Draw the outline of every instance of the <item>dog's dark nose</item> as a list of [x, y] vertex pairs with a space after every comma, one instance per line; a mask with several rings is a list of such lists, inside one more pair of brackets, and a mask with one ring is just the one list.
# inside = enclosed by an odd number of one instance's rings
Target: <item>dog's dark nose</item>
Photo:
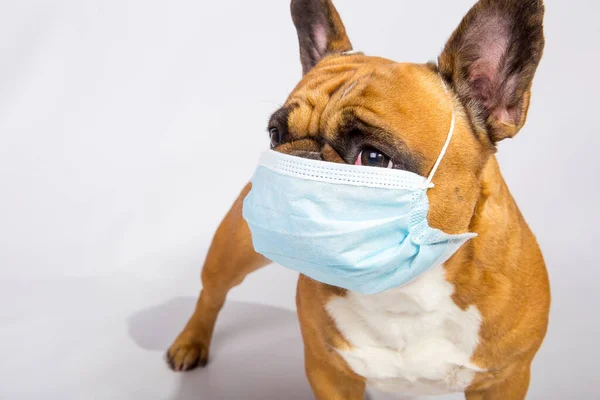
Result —
[[309, 151], [299, 150], [295, 150], [290, 153], [290, 155], [294, 156], [299, 157], [316, 160], [323, 160], [320, 152]]

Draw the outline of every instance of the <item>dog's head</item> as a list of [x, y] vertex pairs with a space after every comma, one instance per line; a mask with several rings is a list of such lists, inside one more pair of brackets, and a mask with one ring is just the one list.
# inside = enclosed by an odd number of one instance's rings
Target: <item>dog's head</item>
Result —
[[291, 0], [291, 13], [298, 32], [301, 60], [304, 76], [281, 109], [272, 114], [268, 129], [273, 147], [276, 151], [333, 162], [368, 165], [381, 168], [397, 168], [428, 176], [446, 140], [454, 111], [456, 115], [456, 127], [453, 139], [434, 179], [435, 187], [428, 192], [431, 207], [429, 217], [430, 224], [452, 234], [467, 231], [479, 196], [483, 171], [494, 151], [497, 142], [514, 136], [524, 125], [529, 105], [532, 80], [544, 49], [543, 24], [544, 7], [542, 0], [480, 0], [469, 12], [449, 40], [436, 65], [401, 63], [351, 52], [352, 46], [339, 15], [330, 0]]

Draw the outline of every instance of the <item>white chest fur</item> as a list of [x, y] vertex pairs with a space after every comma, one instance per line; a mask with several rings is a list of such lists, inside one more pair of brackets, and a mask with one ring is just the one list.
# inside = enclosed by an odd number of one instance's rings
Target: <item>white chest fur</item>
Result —
[[478, 343], [478, 334], [481, 321], [479, 311], [473, 306], [463, 311], [451, 299], [455, 287], [446, 281], [443, 266], [431, 269], [406, 286], [374, 295], [365, 295], [353, 293], [332, 300], [325, 306], [340, 332], [352, 344], [352, 349], [338, 351], [355, 372], [367, 379], [368, 384], [383, 391], [407, 395], [436, 394], [464, 391], [470, 384], [476, 372], [481, 371], [470, 359]]

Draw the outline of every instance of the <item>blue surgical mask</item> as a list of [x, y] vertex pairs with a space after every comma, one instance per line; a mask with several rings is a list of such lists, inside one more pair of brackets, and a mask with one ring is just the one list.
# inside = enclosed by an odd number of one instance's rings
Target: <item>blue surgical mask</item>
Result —
[[404, 285], [432, 267], [444, 263], [468, 240], [476, 235], [470, 233], [451, 235], [430, 227], [427, 220], [429, 204], [426, 191], [433, 186], [431, 182], [450, 142], [454, 126], [453, 114], [451, 128], [445, 145], [428, 179], [407, 171], [327, 162], [300, 158], [272, 151], [263, 154], [252, 180], [252, 187], [244, 202], [243, 215], [251, 231], [254, 250], [271, 260], [320, 282], [364, 294], [373, 294]]

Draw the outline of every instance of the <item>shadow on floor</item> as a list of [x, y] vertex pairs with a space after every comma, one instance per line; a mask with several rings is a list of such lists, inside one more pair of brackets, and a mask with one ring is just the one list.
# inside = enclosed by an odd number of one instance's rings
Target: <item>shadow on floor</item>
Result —
[[[301, 400], [312, 399], [312, 395], [304, 373], [302, 343], [296, 314], [291, 311], [264, 305], [228, 302], [219, 316], [211, 349], [210, 360], [208, 367], [181, 374], [178, 391], [173, 395], [172, 400], [219, 400], [224, 399], [271, 400], [296, 399]], [[142, 310], [132, 315], [128, 321], [129, 334], [138, 346], [147, 350], [164, 352], [182, 328], [193, 311], [196, 299], [191, 298], [176, 298], [164, 304]]]

